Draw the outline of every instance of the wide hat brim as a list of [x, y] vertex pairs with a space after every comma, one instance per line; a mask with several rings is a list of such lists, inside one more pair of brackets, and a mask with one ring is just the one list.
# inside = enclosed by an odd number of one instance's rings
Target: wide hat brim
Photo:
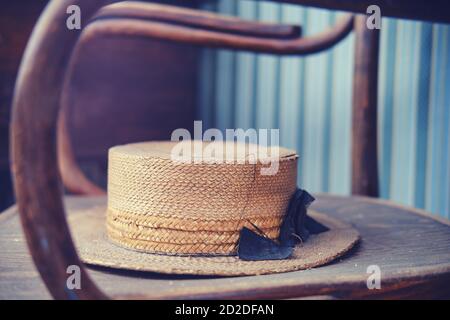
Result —
[[106, 233], [106, 203], [101, 205], [95, 205], [79, 210], [70, 210], [69, 222], [78, 252], [83, 262], [92, 265], [128, 270], [154, 272], [168, 274], [236, 276], [271, 274], [312, 268], [329, 263], [349, 251], [359, 240], [359, 234], [357, 230], [345, 223], [322, 213], [312, 210], [308, 210], [308, 214], [317, 221], [325, 226], [330, 230], [315, 235], [311, 235], [307, 241], [296, 246], [290, 258], [282, 260], [244, 261], [235, 256], [179, 256], [145, 253], [123, 248], [111, 242]]

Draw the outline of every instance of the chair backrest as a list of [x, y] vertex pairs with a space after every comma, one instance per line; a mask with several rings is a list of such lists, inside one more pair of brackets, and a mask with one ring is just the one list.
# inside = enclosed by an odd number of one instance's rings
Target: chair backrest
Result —
[[[86, 271], [75, 250], [66, 220], [56, 156], [55, 136], [64, 76], [72, 50], [79, 35], [64, 28], [55, 28], [55, 25], [63, 26], [67, 18], [66, 12], [68, 1], [53, 0], [46, 8], [37, 25], [28, 44], [20, 69], [16, 84], [12, 111], [11, 134], [11, 142], [14, 185], [23, 228], [32, 257], [46, 285], [53, 297], [60, 299], [76, 298], [81, 299], [106, 299], [105, 293], [99, 290]], [[145, 35], [190, 43], [229, 46], [236, 44], [239, 49], [251, 49], [263, 51], [280, 52], [284, 50], [290, 53], [313, 51], [323, 48], [329, 37], [324, 36], [307, 40], [291, 39], [286, 40], [257, 38], [251, 39], [251, 43], [239, 39], [203, 31], [195, 33], [191, 28], [180, 26], [174, 27], [169, 24], [150, 23], [151, 29], [146, 22], [128, 24], [123, 31], [129, 35]], [[411, 17], [431, 17], [435, 11], [437, 18], [447, 15], [447, 22], [450, 18], [438, 1], [426, 3], [427, 7], [421, 14], [414, 2], [394, 2], [386, 0], [377, 2], [385, 4], [387, 8], [403, 8]], [[367, 55], [362, 59], [363, 53], [378, 47], [378, 36], [363, 29], [362, 21], [357, 20], [356, 33], [361, 32], [361, 38], [370, 40], [371, 46], [357, 46], [356, 59], [358, 67], [367, 63]], [[80, 276], [83, 280], [83, 287], [75, 292], [66, 289], [67, 276], [66, 269], [67, 265], [76, 265], [80, 267]], [[69, 4], [82, 6], [84, 19], [89, 19], [102, 7], [103, 1], [97, 0], [72, 0]], [[309, 4], [320, 3], [331, 8], [338, 3], [325, 0], [289, 0], [293, 2]], [[338, 2], [346, 5], [349, 9], [351, 1], [355, 3], [359, 12], [366, 10], [369, 1], [353, 1], [347, 0]], [[90, 28], [89, 33], [114, 31], [105, 19], [97, 28]], [[367, 92], [353, 101], [360, 101], [365, 111], [370, 104], [364, 97], [371, 98]], [[356, 154], [353, 159], [362, 159], [363, 147]], [[371, 132], [372, 126], [363, 126], [362, 133]], [[375, 71], [376, 63], [370, 63], [367, 70]], [[372, 112], [360, 111], [364, 119]], [[342, 35], [346, 33], [347, 29], [345, 24], [343, 29]], [[364, 86], [370, 89], [371, 80]], [[368, 161], [361, 163], [367, 167]], [[425, 1], [417, 1], [423, 5]]]
[[[122, 3], [104, 7], [96, 15], [83, 34], [89, 34], [85, 42], [82, 34], [72, 59], [68, 82], [72, 87], [68, 92], [80, 93], [90, 87], [84, 84], [81, 89], [79, 83], [89, 82], [93, 87], [96, 83], [103, 83], [98, 94], [91, 86], [89, 99], [73, 95], [63, 100], [66, 110], [81, 110], [91, 104], [97, 114], [107, 108], [114, 110], [117, 99], [100, 99], [93, 96], [108, 96], [108, 89], [114, 91], [115, 80], [105, 91], [105, 81], [88, 73], [93, 69], [85, 66], [83, 75], [83, 63], [77, 63], [86, 52], [86, 47], [91, 47], [107, 38], [116, 40], [110, 43], [110, 48], [123, 42], [124, 34], [130, 39], [145, 37], [146, 41], [128, 41], [126, 48], [133, 48], [137, 52], [155, 46], [155, 39], [166, 39], [187, 44], [274, 53], [281, 55], [306, 55], [326, 50], [344, 38], [354, 29], [357, 34], [355, 69], [353, 119], [353, 172], [353, 193], [374, 196], [378, 196], [378, 188], [376, 144], [376, 83], [378, 55], [378, 32], [364, 28], [364, 17], [355, 19], [350, 15], [345, 17], [332, 28], [312, 37], [302, 38], [300, 26], [282, 25], [248, 21], [233, 17], [226, 17], [196, 10], [144, 3]], [[82, 172], [74, 159], [68, 131], [65, 127], [66, 121], [62, 118], [60, 128], [59, 160], [63, 181], [70, 192], [90, 195], [103, 193]], [[130, 99], [130, 101], [147, 103], [151, 105], [156, 119], [163, 118], [151, 124], [165, 134], [161, 138], [169, 136], [171, 130], [177, 127], [189, 127], [188, 119], [192, 125], [193, 113], [180, 115], [176, 117], [158, 117], [162, 109], [158, 109], [158, 105], [147, 99], [151, 96], [145, 90], [142, 100]], [[146, 72], [137, 66], [150, 62], [147, 55], [142, 54], [137, 56], [138, 62], [133, 64], [134, 68], [133, 75]], [[106, 61], [116, 68], [120, 63], [119, 59], [131, 59], [123, 54], [115, 61]], [[116, 89], [127, 92], [127, 78]], [[176, 118], [183, 121], [167, 124], [166, 118]], [[98, 149], [104, 154], [107, 154], [104, 142]], [[152, 139], [156, 137], [149, 135], [134, 138]], [[89, 141], [90, 132], [86, 132], [84, 141]], [[111, 136], [109, 143], [121, 141]], [[183, 108], [184, 102], [174, 101]], [[161, 32], [154, 32], [155, 28], [160, 28]], [[70, 118], [65, 111], [62, 116]], [[174, 76], [168, 73], [160, 76]], [[86, 80], [81, 81], [84, 74]]]

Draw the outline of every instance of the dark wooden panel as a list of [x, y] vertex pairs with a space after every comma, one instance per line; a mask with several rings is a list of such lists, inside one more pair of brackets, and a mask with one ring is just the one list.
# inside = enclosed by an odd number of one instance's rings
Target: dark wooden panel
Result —
[[[117, 37], [102, 37], [88, 42], [76, 53], [72, 76], [66, 89], [65, 105], [68, 109], [68, 126], [76, 156], [79, 160], [81, 165], [93, 167], [93, 162], [104, 168], [108, 148], [114, 145], [137, 141], [170, 139], [172, 130], [180, 127], [191, 129], [194, 119], [197, 89], [197, 62], [198, 50], [187, 46], [155, 41]], [[100, 173], [100, 180], [95, 179], [102, 184], [106, 178]]]
[[[329, 265], [308, 270], [271, 275], [243, 277], [212, 277], [174, 276], [151, 273], [122, 271], [104, 268], [90, 268], [89, 273], [105, 292], [112, 295], [141, 297], [145, 295], [155, 298], [255, 298], [282, 298], [325, 295], [336, 298], [450, 298], [448, 283], [450, 279], [450, 222], [432, 219], [422, 211], [397, 205], [390, 202], [362, 197], [348, 197], [320, 196], [313, 205], [314, 209], [353, 224], [362, 234], [362, 242], [351, 253]], [[20, 225], [17, 208], [13, 207], [7, 213], [0, 216], [0, 299], [33, 299], [50, 297], [31, 260]], [[369, 290], [366, 285], [368, 275], [367, 267], [374, 264], [379, 265], [381, 272], [381, 290]], [[69, 208], [83, 208], [105, 202], [104, 198], [71, 197], [65, 200]]]
[[10, 1], [1, 4], [0, 15], [0, 166], [5, 167], [8, 162], [8, 139], [9, 135], [8, 130], [11, 104], [16, 74], [21, 60], [23, 51], [33, 27], [39, 15], [47, 2], [47, 0], [23, 1]]
[[10, 112], [15, 81], [22, 54], [30, 34], [37, 19], [48, 0], [17, 0], [15, 1], [2, 1], [0, 9], [0, 211], [14, 202], [9, 167], [9, 128]]
[[380, 33], [378, 29], [369, 30], [366, 25], [367, 16], [359, 15], [355, 19], [355, 56], [353, 84], [352, 133], [352, 194], [364, 195], [378, 197], [379, 193], [378, 172], [377, 131], [377, 109], [379, 49], [379, 45]]
[[[131, 141], [153, 139], [167, 139], [172, 127], [192, 125], [196, 95], [196, 62], [197, 54], [194, 49], [164, 43], [134, 40], [122, 42], [122, 48], [120, 39], [105, 39], [82, 50], [87, 56], [80, 59], [79, 69], [76, 73], [77, 82], [69, 86], [77, 91], [72, 97], [77, 101], [72, 105], [78, 109], [70, 114], [76, 118], [70, 124], [76, 154], [81, 160], [82, 167], [94, 181], [104, 185], [106, 164], [105, 157], [107, 148], [114, 144]], [[48, 1], [44, 0], [18, 0], [1, 3], [0, 12], [0, 185], [0, 211], [14, 202], [9, 169], [9, 123], [12, 98], [16, 76], [25, 46], [36, 21]], [[190, 7], [198, 6], [200, 1], [183, 1], [183, 5]], [[99, 129], [98, 123], [104, 123], [105, 132]], [[96, 87], [98, 90], [101, 102], [95, 97]], [[180, 1], [169, 1], [170, 4], [180, 4]], [[175, 111], [176, 106], [182, 109], [180, 113]], [[121, 123], [119, 128], [114, 129], [117, 122]], [[122, 62], [121, 58], [133, 60]], [[114, 93], [107, 94], [108, 89]]]

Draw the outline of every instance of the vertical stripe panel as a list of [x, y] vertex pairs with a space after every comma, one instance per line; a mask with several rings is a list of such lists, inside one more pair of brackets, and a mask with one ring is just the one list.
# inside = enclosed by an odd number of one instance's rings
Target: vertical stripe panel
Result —
[[[214, 126], [215, 114], [214, 116], [215, 108], [215, 81], [216, 77], [215, 75], [216, 67], [215, 69], [216, 59], [216, 50], [210, 49], [203, 49], [200, 53], [198, 86], [198, 104], [196, 114], [196, 119], [201, 119], [203, 122], [203, 126], [205, 130]], [[217, 9], [214, 3], [205, 3], [202, 9], [209, 11], [216, 11]]]
[[[246, 129], [255, 127], [255, 98], [256, 62], [256, 54], [247, 52], [237, 53], [236, 70], [236, 100], [235, 123], [236, 127]], [[256, 20], [257, 16], [257, 4], [253, 1], [238, 1], [238, 15], [244, 19], [252, 20]]]
[[[306, 57], [281, 57], [243, 52], [205, 50], [200, 66], [200, 77], [199, 114], [205, 122], [220, 128], [280, 128], [281, 145], [297, 149], [300, 155], [299, 168], [299, 185], [313, 192], [329, 192], [349, 195], [351, 188], [351, 123], [354, 37], [350, 36], [330, 51]], [[449, 218], [450, 203], [450, 26], [445, 25], [384, 18], [381, 33], [379, 84], [379, 160], [381, 197], [428, 210]], [[305, 35], [316, 34], [335, 22], [340, 15], [324, 10], [256, 1], [219, 0], [217, 10], [222, 13], [238, 15], [246, 19], [301, 24]]]
[[[323, 145], [327, 140], [325, 125], [325, 113], [327, 101], [326, 94], [328, 90], [327, 86], [327, 60], [329, 53], [323, 52], [305, 58], [305, 116], [303, 141], [304, 145], [303, 151], [302, 172], [302, 185], [312, 192], [318, 192], [324, 190], [327, 186], [324, 185], [324, 164], [326, 160], [323, 153], [324, 149]], [[308, 15], [307, 34], [313, 34], [319, 32], [329, 25], [329, 12], [324, 10], [312, 9], [308, 9]]]
[[444, 170], [441, 180], [441, 207], [440, 214], [450, 219], [450, 143], [450, 72], [450, 31], [448, 27], [445, 30], [445, 37], [444, 35], [445, 47], [444, 52], [446, 52], [446, 58], [442, 66], [445, 71], [445, 78], [441, 89], [444, 95], [443, 102], [443, 115], [442, 119], [443, 125], [442, 135], [443, 139], [442, 143], [443, 155], [442, 164], [443, 162]]
[[392, 152], [392, 129], [393, 124], [392, 120], [394, 95], [395, 61], [395, 53], [397, 34], [397, 22], [393, 19], [383, 19], [381, 32], [380, 53], [379, 83], [378, 87], [379, 91], [378, 103], [379, 117], [379, 133], [381, 146], [379, 148], [379, 166], [380, 196], [384, 198], [388, 199], [390, 195]]
[[[273, 55], [263, 54], [258, 56], [257, 61], [257, 67], [258, 69], [256, 83], [256, 126], [263, 129], [270, 128], [278, 128], [278, 113], [277, 106], [279, 91], [279, 60], [281, 59]], [[280, 5], [269, 2], [258, 2], [258, 15], [259, 21], [272, 22], [280, 22]]]
[[412, 154], [414, 147], [413, 133], [414, 115], [413, 87], [414, 69], [415, 50], [414, 45], [416, 40], [414, 27], [414, 23], [410, 21], [401, 21], [397, 25], [396, 62], [395, 68], [393, 122], [393, 127], [392, 140], [395, 147], [392, 149], [391, 190], [390, 198], [401, 203], [408, 204], [412, 199], [412, 175], [414, 166]]
[[445, 83], [445, 68], [443, 68], [447, 63], [449, 57], [445, 39], [445, 33], [448, 28], [442, 25], [435, 25], [433, 28], [432, 63], [430, 89], [430, 135], [428, 140], [429, 148], [429, 154], [430, 160], [427, 167], [427, 175], [428, 183], [426, 205], [427, 209], [435, 213], [445, 215], [442, 210], [441, 205], [441, 198], [450, 196], [448, 194], [444, 195], [441, 193], [443, 192], [441, 183], [443, 179], [444, 167], [446, 164], [442, 163], [444, 151], [443, 127], [443, 123], [449, 121], [449, 119], [444, 119], [444, 107], [449, 109], [449, 106], [444, 106], [444, 98], [445, 91], [448, 91], [448, 83]]
[[[219, 129], [224, 131], [225, 129], [234, 127], [234, 123], [235, 107], [234, 103], [235, 91], [235, 73], [236, 53], [230, 50], [218, 50], [217, 55], [216, 73], [215, 108], [215, 126]], [[224, 14], [235, 15], [236, 11], [236, 0], [219, 0], [217, 10]]]
[[[301, 128], [298, 124], [302, 106], [301, 103], [301, 98], [304, 94], [302, 83], [302, 77], [303, 65], [302, 60], [297, 57], [282, 57], [280, 63], [280, 79], [279, 112], [279, 123], [281, 144], [289, 148], [297, 149], [298, 142], [297, 138], [301, 136]], [[283, 6], [281, 14], [283, 23], [295, 24], [298, 25], [304, 22], [304, 10], [297, 6], [289, 5]], [[303, 155], [300, 156], [302, 161]]]
[[430, 81], [431, 54], [432, 36], [432, 25], [429, 23], [418, 23], [417, 26], [419, 29], [419, 38], [415, 45], [419, 47], [418, 65], [417, 84], [415, 91], [417, 99], [416, 120], [416, 144], [415, 157], [416, 161], [415, 166], [415, 175], [414, 188], [415, 186], [414, 206], [422, 208], [425, 208], [426, 176], [426, 170], [428, 157], [427, 150], [428, 126], [428, 111], [430, 91], [429, 83]]
[[336, 194], [349, 194], [351, 189], [351, 127], [353, 78], [354, 38], [353, 34], [336, 46], [333, 50], [332, 76], [330, 78], [332, 79], [331, 106], [330, 112], [331, 116], [330, 148], [329, 177], [329, 192]]

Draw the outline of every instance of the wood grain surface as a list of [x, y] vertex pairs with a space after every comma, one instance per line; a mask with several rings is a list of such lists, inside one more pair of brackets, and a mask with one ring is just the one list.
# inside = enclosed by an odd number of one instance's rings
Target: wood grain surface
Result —
[[[310, 270], [263, 276], [243, 277], [213, 277], [171, 276], [152, 273], [130, 272], [97, 267], [89, 269], [89, 274], [106, 293], [115, 297], [139, 298], [145, 295], [154, 298], [232, 298], [236, 299], [255, 298], [293, 298], [326, 295], [333, 298], [450, 298], [450, 224], [445, 220], [435, 219], [422, 211], [393, 204], [387, 201], [371, 199], [363, 197], [341, 197], [325, 195], [318, 197], [312, 208], [341, 219], [352, 224], [361, 232], [362, 238], [360, 245], [344, 258], [329, 265]], [[0, 216], [0, 299], [47, 299], [51, 298], [32, 262], [23, 236], [16, 207], [13, 207]], [[378, 265], [381, 269], [381, 290], [368, 290], [366, 284], [368, 276], [367, 270], [368, 265]], [[81, 208], [104, 202], [105, 198], [68, 197], [65, 202], [68, 208]]]

